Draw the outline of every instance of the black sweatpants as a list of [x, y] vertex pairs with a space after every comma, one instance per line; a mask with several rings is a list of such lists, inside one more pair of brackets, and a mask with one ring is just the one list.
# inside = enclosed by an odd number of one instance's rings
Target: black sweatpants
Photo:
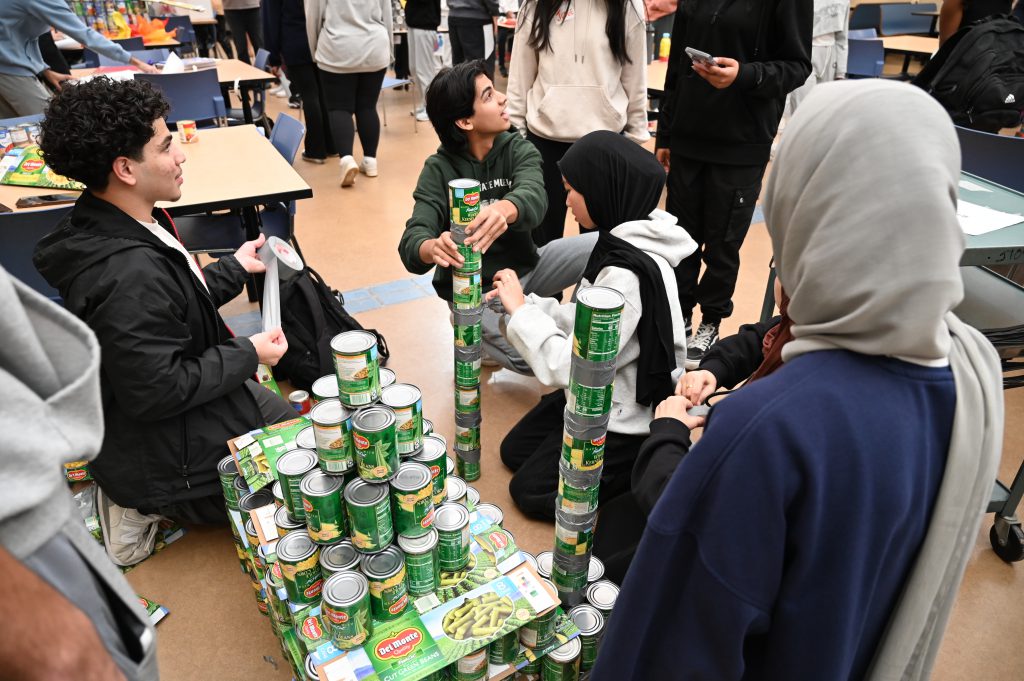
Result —
[[246, 39], [247, 35], [252, 45], [254, 53], [263, 47], [261, 17], [259, 8], [232, 10], [225, 10], [225, 18], [232, 37], [237, 59], [247, 64], [251, 63]]
[[306, 122], [305, 154], [311, 158], [322, 159], [337, 153], [329, 125], [329, 118], [321, 80], [321, 72], [314, 63], [288, 65], [286, 70], [293, 92], [300, 95]]
[[[765, 165], [747, 166], [734, 166], [691, 160], [672, 150], [666, 210], [678, 218], [679, 225], [698, 243], [698, 249], [675, 268], [680, 303], [684, 318], [691, 319], [695, 305], [700, 304], [703, 322], [719, 322], [733, 313], [732, 300], [740, 264], [740, 248], [747, 233], [760, 191]], [[702, 259], [707, 268], [698, 282]]]
[[[212, 496], [204, 497], [172, 504], [158, 508], [138, 509], [142, 514], [158, 514], [181, 523], [194, 524], [224, 525], [228, 523], [228, 517], [225, 509], [223, 496], [219, 493]], [[296, 412], [290, 404], [271, 390], [262, 387], [250, 378], [245, 385], [255, 398], [262, 417], [267, 424], [279, 423], [296, 417]]]
[[480, 59], [485, 60], [485, 69], [489, 78], [493, 80], [495, 61], [494, 28], [492, 22], [482, 23], [469, 23], [463, 24], [460, 20], [449, 17], [449, 35], [451, 42], [453, 64]]
[[539, 247], [563, 236], [567, 208], [566, 203], [567, 193], [563, 185], [562, 176], [557, 164], [572, 145], [571, 143], [548, 140], [528, 131], [527, 138], [537, 149], [541, 155], [543, 177], [548, 203], [547, 209], [541, 222], [532, 232], [535, 244]]
[[[564, 413], [566, 402], [564, 391], [559, 390], [543, 396], [540, 402], [511, 429], [502, 442], [500, 450], [503, 463], [514, 472], [509, 488], [510, 495], [520, 510], [527, 516], [550, 521], [554, 521], [563, 433]], [[631, 473], [638, 451], [647, 436], [629, 435], [607, 432], [604, 467], [602, 472], [599, 503], [603, 504], [629, 490]]]
[[[376, 157], [380, 134], [380, 122], [376, 108], [385, 73], [383, 69], [375, 72], [347, 73], [343, 74], [321, 71], [321, 79], [331, 130], [337, 153], [343, 157], [353, 154], [354, 137], [357, 128], [364, 157]], [[353, 126], [353, 113], [358, 127]]]
[[507, 62], [510, 57], [514, 39], [514, 29], [507, 28], [499, 26], [497, 30], [497, 62], [500, 70], [503, 74], [507, 74]]

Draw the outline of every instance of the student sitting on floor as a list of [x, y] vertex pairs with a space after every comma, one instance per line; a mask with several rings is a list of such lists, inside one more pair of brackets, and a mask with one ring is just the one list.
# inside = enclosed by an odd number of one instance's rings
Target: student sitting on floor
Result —
[[[596, 131], [581, 138], [565, 153], [559, 165], [568, 193], [567, 204], [582, 227], [596, 228], [599, 238], [583, 274], [582, 286], [606, 286], [620, 292], [626, 299], [620, 322], [620, 339], [601, 485], [601, 504], [626, 490], [636, 454], [649, 431], [650, 407], [673, 393], [672, 373], [685, 362], [686, 336], [672, 268], [697, 247], [673, 217], [656, 209], [665, 183], [665, 173], [653, 155], [624, 137], [608, 131]], [[562, 305], [534, 294], [526, 297], [514, 272], [506, 269], [495, 276], [496, 290], [487, 294], [488, 300], [499, 297], [508, 315], [507, 336], [543, 384], [561, 389], [549, 394], [510, 431], [501, 445], [502, 461], [515, 472], [510, 485], [510, 496], [527, 516], [554, 519], [563, 421], [572, 352], [575, 304]]]
[[239, 294], [250, 274], [265, 270], [255, 251], [264, 239], [247, 242], [236, 252], [200, 269], [178, 239], [168, 214], [154, 205], [159, 201], [177, 201], [180, 197], [185, 157], [164, 119], [169, 107], [163, 96], [146, 82], [98, 79], [79, 85], [67, 85], [52, 99], [42, 125], [42, 154], [53, 171], [84, 183], [87, 188], [68, 216], [35, 247], [34, 264], [46, 280], [60, 292], [67, 309], [85, 322], [97, 336], [102, 353], [101, 390], [106, 431], [101, 451], [91, 470], [107, 495], [121, 506], [188, 522], [219, 523], [227, 522], [216, 465], [227, 453], [226, 440], [255, 428], [294, 417], [294, 410], [283, 400], [251, 379], [260, 363], [275, 365], [288, 347], [281, 329], [235, 338], [216, 309]]
[[[462, 178], [476, 179], [481, 185], [481, 207], [478, 217], [468, 226], [466, 242], [482, 253], [482, 286], [489, 287], [495, 272], [506, 267], [516, 271], [526, 292], [544, 296], [556, 295], [578, 281], [596, 240], [596, 234], [555, 240], [539, 250], [534, 244], [532, 232], [539, 224], [547, 208], [539, 153], [532, 145], [510, 129], [505, 96], [495, 89], [480, 60], [442, 70], [431, 84], [426, 96], [426, 111], [442, 143], [437, 152], [426, 160], [415, 190], [413, 215], [408, 221], [397, 249], [407, 270], [418, 275], [437, 265], [432, 283], [439, 296], [452, 304], [452, 279], [450, 267], [463, 264], [449, 231], [451, 214], [448, 203], [448, 182]], [[497, 312], [485, 307], [483, 314], [483, 349], [491, 360], [516, 372], [530, 374], [530, 367], [502, 335]]]

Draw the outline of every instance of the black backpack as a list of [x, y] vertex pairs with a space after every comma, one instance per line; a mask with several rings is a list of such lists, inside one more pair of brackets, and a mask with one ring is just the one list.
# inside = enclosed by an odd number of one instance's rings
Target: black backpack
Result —
[[999, 128], [1013, 127], [1019, 124], [1024, 107], [1024, 25], [1010, 15], [998, 15], [981, 20], [959, 30], [943, 46], [913, 81], [937, 99], [950, 114], [954, 124], [986, 132], [998, 132]]
[[[365, 328], [345, 310], [341, 294], [327, 285], [319, 274], [307, 267], [303, 274], [293, 279], [281, 282], [280, 295], [282, 328], [288, 341], [288, 350], [273, 370], [276, 378], [289, 380], [297, 388], [309, 391], [313, 382], [322, 376], [331, 374], [335, 371], [330, 343], [334, 336], [344, 331], [359, 330]], [[377, 330], [369, 329], [376, 337], [381, 365], [385, 365], [390, 355], [385, 338]]]

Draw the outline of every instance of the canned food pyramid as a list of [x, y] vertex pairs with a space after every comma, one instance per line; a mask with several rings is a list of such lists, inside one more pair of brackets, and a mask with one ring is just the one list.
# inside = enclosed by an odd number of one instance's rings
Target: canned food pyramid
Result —
[[432, 497], [433, 489], [430, 470], [424, 464], [413, 462], [402, 463], [397, 474], [390, 482], [393, 522], [399, 535], [417, 537], [428, 533], [432, 525], [435, 511]]
[[338, 399], [331, 398], [321, 401], [311, 410], [310, 415], [313, 425], [317, 451], [322, 468], [329, 473], [344, 473], [354, 466], [353, 437], [351, 431], [351, 414]]
[[479, 182], [473, 179], [461, 178], [453, 180], [448, 183], [449, 199], [449, 205], [451, 212], [451, 222], [460, 225], [468, 225], [478, 216], [481, 206], [481, 187]]
[[358, 407], [365, 406], [377, 400], [380, 395], [379, 359], [376, 338], [373, 334], [365, 331], [348, 331], [335, 336], [331, 342], [339, 390], [339, 397], [343, 404], [350, 407]]
[[429, 468], [432, 479], [432, 497], [435, 508], [444, 502], [447, 497], [446, 489], [447, 469], [446, 443], [441, 436], [424, 436], [423, 450], [412, 459], [417, 462], [424, 464]]
[[279, 540], [276, 549], [277, 558], [281, 568], [289, 601], [296, 604], [314, 604], [320, 599], [323, 582], [319, 561], [319, 548], [309, 537], [305, 531], [297, 530], [287, 534]]
[[361, 479], [355, 479], [346, 486], [344, 494], [348, 513], [352, 542], [356, 549], [365, 553], [373, 553], [381, 550], [391, 543], [394, 535], [391, 514], [388, 485], [369, 483]]
[[397, 448], [399, 455], [410, 455], [423, 447], [423, 438], [422, 396], [418, 387], [408, 384], [395, 384], [382, 389], [381, 403], [389, 407], [394, 411], [396, 419], [396, 434]]
[[360, 645], [372, 634], [373, 628], [371, 617], [370, 594], [369, 582], [365, 576], [355, 571], [345, 571], [332, 575], [324, 584], [322, 609], [325, 623], [329, 630], [331, 639], [335, 646], [342, 650], [354, 648]]
[[619, 347], [619, 326], [625, 298], [619, 292], [607, 287], [592, 286], [578, 291], [577, 297], [573, 347], [574, 354], [583, 359], [593, 361], [605, 361], [613, 359], [617, 356]]
[[284, 505], [291, 516], [297, 520], [304, 520], [305, 514], [302, 503], [300, 486], [302, 478], [317, 467], [317, 454], [304, 449], [294, 449], [288, 451], [278, 459], [277, 464], [278, 477], [281, 486]]
[[397, 541], [405, 556], [407, 585], [410, 596], [419, 596], [434, 593], [440, 586], [440, 578], [438, 552], [438, 534], [432, 527], [425, 536], [417, 537], [408, 537], [400, 534]]
[[346, 533], [346, 521], [342, 490], [343, 482], [341, 478], [330, 476], [319, 470], [312, 470], [303, 478], [300, 487], [304, 512], [309, 535], [316, 543], [332, 544], [343, 540]]
[[406, 610], [409, 600], [406, 584], [405, 561], [403, 552], [397, 546], [390, 546], [379, 553], [365, 556], [362, 560], [361, 569], [369, 581], [370, 603], [373, 617], [378, 620], [391, 620], [400, 616]]
[[394, 476], [398, 469], [399, 463], [396, 435], [396, 419], [394, 411], [387, 407], [371, 407], [358, 412], [352, 419], [353, 433], [358, 473], [362, 479], [372, 482], [383, 482]]

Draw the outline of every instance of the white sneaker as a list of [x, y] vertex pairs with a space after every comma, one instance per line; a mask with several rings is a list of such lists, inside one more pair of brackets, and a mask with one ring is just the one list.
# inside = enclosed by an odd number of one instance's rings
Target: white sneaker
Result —
[[274, 97], [281, 98], [287, 98], [291, 96], [290, 90], [283, 88], [279, 88], [271, 92]]
[[427, 122], [430, 120], [428, 115], [425, 109], [420, 109], [415, 112], [415, 117], [416, 121], [423, 122]]
[[378, 175], [377, 160], [373, 157], [364, 157], [359, 167], [359, 170], [368, 177], [375, 177]]
[[351, 155], [346, 155], [340, 159], [341, 177], [341, 186], [344, 187], [352, 186], [359, 171], [359, 167], [356, 163]]

